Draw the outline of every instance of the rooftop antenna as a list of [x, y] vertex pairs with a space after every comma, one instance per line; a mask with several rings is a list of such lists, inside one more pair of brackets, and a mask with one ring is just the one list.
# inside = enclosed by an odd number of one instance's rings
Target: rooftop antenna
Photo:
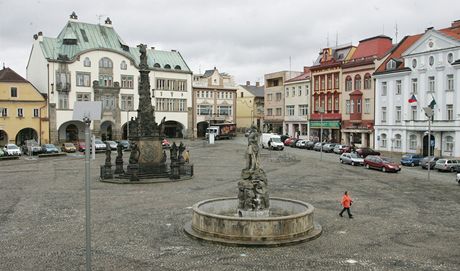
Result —
[[395, 43], [398, 43], [398, 25], [399, 24], [395, 23]]
[[336, 33], [336, 49], [338, 46], [338, 30]]
[[329, 45], [329, 31], [327, 34], [327, 46], [326, 46], [328, 49]]
[[5, 69], [5, 62], [3, 62], [3, 69]]
[[291, 71], [292, 73], [291, 64], [291, 56], [289, 56], [289, 76], [290, 78], [288, 79], [292, 78], [292, 76]]
[[107, 15], [101, 14], [98, 15], [97, 13], [96, 16], [98, 18], [98, 22], [99, 26], [101, 24], [100, 21], [101, 23], [101, 18], [105, 17]]

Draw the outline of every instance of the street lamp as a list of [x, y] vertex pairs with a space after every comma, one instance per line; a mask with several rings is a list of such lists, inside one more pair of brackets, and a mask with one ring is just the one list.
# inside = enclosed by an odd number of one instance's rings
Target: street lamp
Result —
[[[424, 107], [423, 109], [425, 112], [425, 114], [428, 118], [428, 157], [430, 157], [431, 147], [431, 120], [434, 113], [432, 108], [430, 107]], [[428, 181], [430, 181], [430, 174], [431, 162], [432, 161], [428, 160], [428, 177], [427, 175]]]
[[129, 121], [130, 121], [129, 117], [129, 113], [130, 111], [128, 107], [127, 109], [127, 136], [126, 140], [129, 140]]
[[323, 106], [322, 108], [322, 106], [318, 108], [318, 112], [320, 113], [320, 145], [321, 143], [320, 150], [320, 160], [322, 160], [323, 146], [322, 142], [323, 128], [323, 115], [325, 111]]

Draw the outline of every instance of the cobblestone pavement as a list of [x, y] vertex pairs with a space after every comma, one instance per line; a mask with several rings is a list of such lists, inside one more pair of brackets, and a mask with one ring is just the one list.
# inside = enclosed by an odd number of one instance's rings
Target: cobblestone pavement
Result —
[[[97, 181], [98, 168], [104, 161], [104, 154], [98, 154], [92, 165], [92, 198], [93, 270], [360, 270], [460, 270], [460, 187], [456, 184], [452, 173], [432, 173], [431, 183], [427, 181], [425, 170], [404, 167], [401, 173], [393, 174], [339, 164], [337, 155], [324, 153], [322, 162], [318, 152], [288, 148], [281, 152], [263, 151], [262, 164], [269, 179], [270, 195], [305, 201], [314, 205], [316, 219], [323, 227], [323, 234], [317, 240], [292, 246], [271, 248], [230, 247], [202, 242], [188, 238], [183, 232], [183, 225], [191, 219], [191, 205], [205, 199], [237, 195], [237, 181], [244, 163], [245, 137], [240, 137], [233, 140], [217, 141], [215, 145], [207, 145], [201, 141], [187, 141], [195, 168], [195, 179], [180, 182], [139, 185], [117, 185]], [[80, 156], [65, 157], [31, 160], [0, 161], [0, 270], [84, 270], [85, 259], [84, 202], [84, 159]], [[341, 195], [347, 189], [354, 200], [352, 208], [355, 219], [339, 218]]]

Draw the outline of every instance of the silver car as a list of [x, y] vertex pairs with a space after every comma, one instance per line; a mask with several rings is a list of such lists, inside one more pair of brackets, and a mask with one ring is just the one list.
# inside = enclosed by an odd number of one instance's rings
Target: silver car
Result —
[[439, 171], [448, 171], [452, 172], [456, 171], [457, 166], [459, 166], [460, 164], [459, 160], [453, 159], [439, 159], [438, 161], [437, 159], [435, 166], [433, 167]]
[[328, 143], [323, 146], [323, 151], [326, 152], [333, 152], [334, 148], [337, 145], [334, 143]]
[[4, 146], [3, 150], [5, 155], [10, 156], [20, 156], [22, 153], [20, 149], [17, 145], [13, 144], [8, 144]]
[[339, 159], [341, 163], [350, 164], [354, 166], [355, 165], [362, 165], [364, 164], [364, 160], [361, 156], [360, 158], [356, 153], [342, 153]]

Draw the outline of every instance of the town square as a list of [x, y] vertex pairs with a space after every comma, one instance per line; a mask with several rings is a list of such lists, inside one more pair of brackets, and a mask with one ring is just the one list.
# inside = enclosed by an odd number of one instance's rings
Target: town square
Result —
[[424, 2], [333, 1], [326, 6], [297, 0], [216, 2], [205, 0], [140, 1], [134, 5], [119, 1], [94, 3], [86, 0], [58, 5], [48, 0], [20, 4], [15, 2], [0, 2], [0, 193], [0, 270], [460, 270], [460, 236], [458, 232], [460, 205], [460, 19], [456, 12], [460, 6], [456, 1]]

